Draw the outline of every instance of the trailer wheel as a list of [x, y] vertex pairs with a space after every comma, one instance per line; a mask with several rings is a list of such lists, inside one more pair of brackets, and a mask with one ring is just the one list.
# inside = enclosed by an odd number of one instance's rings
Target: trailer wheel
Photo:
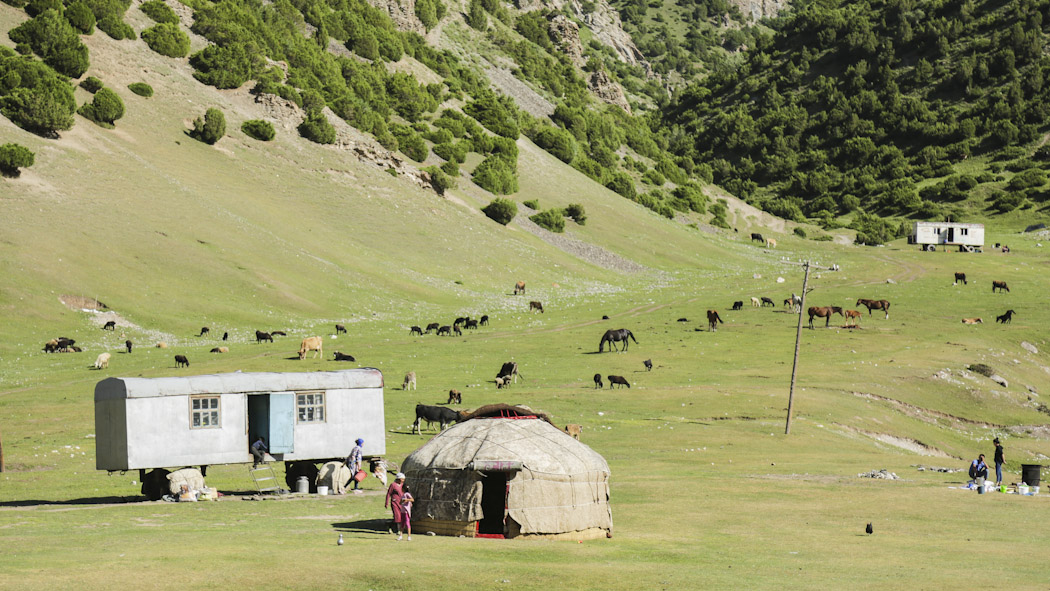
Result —
[[285, 463], [285, 470], [286, 474], [285, 479], [289, 491], [297, 491], [297, 482], [300, 477], [305, 476], [308, 478], [310, 485], [310, 493], [316, 493], [316, 481], [319, 470], [318, 466], [314, 463], [309, 461], [289, 461]]
[[141, 493], [146, 496], [148, 500], [153, 501], [159, 500], [166, 494], [170, 494], [168, 477], [170, 471], [163, 469], [154, 469], [147, 473], [143, 479], [141, 487]]

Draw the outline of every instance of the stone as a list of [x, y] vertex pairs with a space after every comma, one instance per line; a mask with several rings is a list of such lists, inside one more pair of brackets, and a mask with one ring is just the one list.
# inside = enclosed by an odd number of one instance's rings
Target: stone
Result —
[[1006, 379], [1002, 377], [997, 374], [993, 374], [988, 378], [1006, 388], [1008, 387], [1008, 383]]
[[627, 113], [631, 115], [631, 109], [624, 92], [622, 86], [611, 78], [604, 70], [598, 70], [591, 75], [588, 81], [589, 89], [602, 101], [621, 108]]
[[587, 64], [583, 54], [583, 49], [579, 33], [579, 26], [563, 14], [558, 14], [550, 20], [549, 29], [554, 41], [576, 67], [582, 68]]
[[1026, 341], [1022, 341], [1020, 344], [1022, 348], [1023, 348], [1033, 354], [1038, 354], [1038, 350], [1035, 346], [1030, 343]]

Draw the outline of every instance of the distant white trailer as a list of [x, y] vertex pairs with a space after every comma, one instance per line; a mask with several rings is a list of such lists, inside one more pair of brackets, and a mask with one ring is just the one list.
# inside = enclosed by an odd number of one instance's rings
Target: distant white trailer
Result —
[[116, 471], [245, 463], [253, 461], [249, 445], [259, 436], [264, 436], [272, 457], [284, 461], [316, 461], [346, 458], [358, 437], [364, 439], [363, 455], [375, 457], [386, 454], [382, 372], [370, 368], [323, 372], [299, 373], [238, 373], [158, 378], [108, 378], [98, 383], [95, 389], [96, 469]]
[[979, 251], [984, 244], [984, 224], [948, 222], [915, 222], [912, 234], [909, 238], [909, 243], [918, 244], [924, 250], [935, 250], [937, 245], [947, 246], [958, 246], [960, 250], [973, 251]]

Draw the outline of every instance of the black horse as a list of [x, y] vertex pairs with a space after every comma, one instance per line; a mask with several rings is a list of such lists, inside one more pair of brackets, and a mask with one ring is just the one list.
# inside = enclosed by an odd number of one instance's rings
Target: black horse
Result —
[[1002, 323], [1004, 324], [1012, 322], [1012, 317], [1015, 313], [1015, 311], [1011, 309], [1006, 311], [1003, 315], [997, 316], [997, 323]]
[[623, 346], [622, 350], [625, 351], [628, 349], [628, 337], [637, 343], [637, 341], [631, 332], [626, 329], [621, 329], [613, 330], [611, 329], [606, 331], [601, 340], [599, 347], [599, 353], [603, 352], [605, 344], [608, 342], [612, 350], [617, 350], [614, 342], [623, 341]]

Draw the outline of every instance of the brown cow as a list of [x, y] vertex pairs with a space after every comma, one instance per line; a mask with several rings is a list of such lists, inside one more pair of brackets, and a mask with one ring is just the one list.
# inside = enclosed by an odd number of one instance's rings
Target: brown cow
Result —
[[322, 338], [318, 336], [303, 338], [299, 352], [298, 352], [300, 360], [304, 360], [308, 351], [315, 351], [315, 358], [323, 356], [322, 344], [323, 346]]
[[542, 303], [538, 301], [529, 301], [529, 311], [537, 310], [543, 313], [544, 311]]
[[1007, 292], [1011, 292], [1005, 281], [993, 280], [993, 293], [995, 293], [996, 289], [999, 289], [1000, 293], [1004, 290]]
[[578, 424], [567, 424], [564, 429], [565, 432], [577, 440], [579, 440], [582, 432], [582, 426]]
[[451, 404], [455, 403], [458, 404], [462, 404], [462, 396], [461, 392], [455, 389], [451, 389], [449, 392], [449, 396], [447, 404]]
[[515, 284], [514, 291], [514, 295], [524, 295], [526, 291], [525, 288], [525, 281], [519, 281]]

